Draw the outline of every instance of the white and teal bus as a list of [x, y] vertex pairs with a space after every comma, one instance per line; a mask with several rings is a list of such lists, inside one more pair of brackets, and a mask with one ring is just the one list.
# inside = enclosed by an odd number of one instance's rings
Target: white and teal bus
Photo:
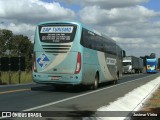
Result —
[[53, 21], [49, 22], [45, 22], [38, 24], [35, 34], [34, 49], [33, 73], [33, 81], [37, 83], [44, 84], [52, 84], [56, 86], [61, 85], [92, 85], [92, 88], [96, 89], [99, 83], [107, 82], [108, 81], [112, 81], [116, 83], [118, 79], [122, 77], [122, 65], [123, 53], [121, 48], [110, 38], [90, 28], [89, 28], [78, 22], [58, 22]]

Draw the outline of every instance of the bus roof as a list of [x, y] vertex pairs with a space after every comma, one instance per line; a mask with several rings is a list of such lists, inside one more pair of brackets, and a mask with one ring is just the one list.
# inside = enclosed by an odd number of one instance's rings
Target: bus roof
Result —
[[82, 23], [77, 21], [43, 21], [45, 22], [41, 22], [36, 25], [40, 25], [52, 23], [67, 23], [76, 24], [80, 26], [93, 32], [98, 35], [108, 39], [109, 40], [115, 43], [116, 43], [116, 41], [109, 37], [104, 33], [102, 33], [90, 27], [89, 27]]
[[38, 25], [46, 24], [51, 23], [69, 23], [82, 25], [82, 23], [75, 21], [46, 21], [38, 23]]

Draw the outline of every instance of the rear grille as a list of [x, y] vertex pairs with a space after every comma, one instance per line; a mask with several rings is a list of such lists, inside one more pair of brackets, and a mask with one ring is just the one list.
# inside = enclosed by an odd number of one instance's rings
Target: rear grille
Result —
[[71, 47], [71, 45], [42, 45], [43, 48], [45, 52], [50, 53], [67, 53]]

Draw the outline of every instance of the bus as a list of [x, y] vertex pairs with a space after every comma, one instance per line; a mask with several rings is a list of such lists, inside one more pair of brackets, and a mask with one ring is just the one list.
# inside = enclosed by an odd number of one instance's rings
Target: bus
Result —
[[33, 66], [33, 81], [37, 83], [44, 84], [51, 84], [56, 87], [63, 85], [83, 85], [92, 86], [93, 90], [97, 88], [99, 83], [110, 81], [116, 83], [118, 79], [122, 78], [122, 67], [123, 51], [120, 46], [117, 45], [115, 41], [105, 35], [100, 33], [95, 30], [88, 27], [79, 22], [62, 22], [50, 21], [48, 22], [43, 22], [38, 24], [35, 32]]
[[158, 62], [156, 58], [150, 58], [148, 59], [147, 57], [146, 62], [146, 72], [149, 73], [157, 73], [157, 66]]

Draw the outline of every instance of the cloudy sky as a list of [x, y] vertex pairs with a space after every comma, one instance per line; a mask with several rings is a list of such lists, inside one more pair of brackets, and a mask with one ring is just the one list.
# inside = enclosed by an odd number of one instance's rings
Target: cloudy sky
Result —
[[150, 53], [156, 53], [157, 57], [160, 57], [160, 9], [159, 4], [160, 6], [160, 0], [0, 0], [0, 29], [8, 29], [12, 30], [14, 34], [21, 34], [26, 35], [33, 41], [34, 37], [34, 33], [36, 24], [43, 21], [60, 20], [74, 20], [82, 22], [87, 25], [97, 30], [106, 34], [110, 37], [114, 39], [127, 53], [127, 55], [142, 56], [146, 55], [150, 55]]

